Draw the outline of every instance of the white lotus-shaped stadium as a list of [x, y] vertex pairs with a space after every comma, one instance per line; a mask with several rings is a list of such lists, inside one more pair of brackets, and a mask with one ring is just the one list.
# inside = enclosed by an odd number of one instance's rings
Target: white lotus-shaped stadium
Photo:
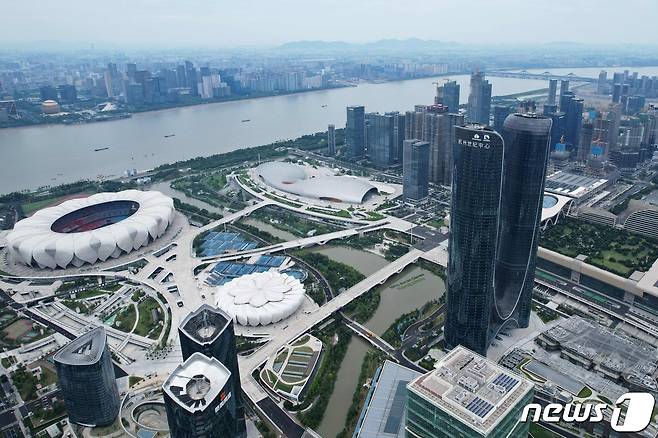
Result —
[[115, 193], [101, 193], [92, 195], [86, 198], [69, 200], [59, 205], [39, 210], [32, 216], [18, 222], [7, 237], [9, 251], [16, 261], [35, 267], [57, 269], [55, 268], [79, 267], [86, 263], [90, 264], [127, 254], [144, 246], [163, 235], [173, 219], [174, 213], [173, 200], [157, 191], [127, 190]]
[[244, 326], [251, 326], [266, 325], [280, 321], [290, 316], [300, 307], [304, 300], [305, 291], [301, 282], [295, 278], [286, 274], [268, 271], [241, 276], [219, 287], [216, 293], [216, 305], [234, 318], [235, 322]]

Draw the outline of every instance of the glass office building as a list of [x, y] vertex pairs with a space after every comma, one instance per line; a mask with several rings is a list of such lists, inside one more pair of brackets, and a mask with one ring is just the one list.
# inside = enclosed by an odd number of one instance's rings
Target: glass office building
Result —
[[521, 327], [527, 327], [529, 322], [542, 209], [544, 188], [549, 151], [549, 141], [551, 126], [551, 119], [531, 114], [514, 114], [506, 119], [503, 129], [503, 136], [505, 147], [504, 170], [495, 274], [495, 312], [492, 319], [492, 337], [506, 324]]
[[171, 438], [209, 438], [213, 437], [236, 438], [236, 419], [232, 413], [230, 408], [235, 396], [232, 390], [231, 377], [231, 372], [215, 358], [208, 357], [200, 353], [194, 353], [182, 364], [173, 371], [163, 385], [163, 395]]
[[114, 370], [106, 340], [106, 333], [104, 327], [98, 327], [72, 341], [55, 354], [53, 358], [57, 372], [59, 384], [67, 411], [71, 422], [86, 426], [107, 426], [114, 422], [119, 412], [120, 400]]
[[359, 158], [365, 155], [365, 106], [347, 106], [347, 117], [345, 133], [346, 153], [347, 157], [354, 158]]
[[187, 360], [195, 353], [201, 353], [207, 357], [216, 359], [229, 370], [231, 376], [230, 383], [233, 400], [228, 404], [227, 408], [236, 419], [236, 430], [232, 436], [241, 437], [246, 436], [244, 414], [244, 407], [241, 395], [240, 377], [238, 365], [234, 331], [232, 318], [220, 309], [211, 306], [207, 304], [203, 304], [183, 320], [179, 327], [179, 335], [183, 360]]
[[413, 202], [417, 202], [427, 198], [428, 194], [429, 180], [429, 143], [425, 141], [421, 141], [414, 139], [404, 140], [403, 149], [403, 194], [405, 201]]
[[489, 344], [489, 327], [494, 297], [493, 276], [502, 185], [503, 157], [503, 138], [491, 128], [476, 124], [456, 128], [456, 141], [453, 147], [452, 197], [451, 204], [448, 270], [448, 291], [445, 330], [446, 344], [450, 346], [463, 345], [484, 355]]
[[549, 149], [550, 119], [532, 114], [512, 114], [504, 122], [502, 135], [482, 125], [469, 125], [457, 128], [457, 141], [454, 146], [452, 201], [449, 246], [447, 311], [445, 329], [447, 347], [463, 345], [483, 355], [496, 334], [505, 327], [528, 327], [545, 177]]
[[457, 347], [437, 363], [434, 370], [415, 379], [407, 385], [406, 436], [412, 438], [524, 438], [528, 436], [530, 422], [520, 422], [524, 407], [532, 401], [534, 394], [534, 385], [519, 375], [514, 374], [481, 356], [463, 347]]

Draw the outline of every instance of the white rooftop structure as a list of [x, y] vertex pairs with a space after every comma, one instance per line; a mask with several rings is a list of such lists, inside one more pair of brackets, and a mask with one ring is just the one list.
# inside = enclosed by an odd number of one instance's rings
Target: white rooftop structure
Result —
[[435, 370], [416, 379], [407, 386], [409, 390], [414, 392], [467, 426], [486, 436], [505, 416], [533, 387], [532, 383], [489, 360], [459, 345], [449, 352], [445, 357], [435, 364]]
[[550, 219], [554, 219], [555, 223], [559, 215], [570, 208], [573, 203], [573, 199], [567, 196], [551, 193], [544, 193], [542, 209], [541, 222], [543, 223]]
[[266, 184], [279, 190], [303, 197], [333, 202], [341, 202], [355, 204], [363, 204], [370, 196], [378, 194], [378, 188], [363, 178], [344, 175], [335, 175], [327, 169], [311, 169], [297, 164], [278, 161], [262, 163], [255, 170], [258, 175]]
[[218, 288], [215, 294], [217, 306], [233, 318], [236, 323], [245, 326], [253, 326], [266, 325], [280, 321], [292, 315], [302, 304], [305, 298], [305, 291], [301, 281], [289, 275], [270, 271], [245, 275], [234, 279]]
[[231, 373], [221, 362], [214, 358], [210, 358], [198, 352], [193, 354], [182, 364], [178, 365], [163, 384], [163, 390], [181, 406], [191, 413], [205, 410], [220, 394], [230, 379]]
[[556, 172], [547, 176], [545, 186], [545, 191], [561, 195], [568, 196], [575, 199], [587, 198], [606, 187], [611, 182], [607, 179], [603, 178], [598, 178], [561, 171]]

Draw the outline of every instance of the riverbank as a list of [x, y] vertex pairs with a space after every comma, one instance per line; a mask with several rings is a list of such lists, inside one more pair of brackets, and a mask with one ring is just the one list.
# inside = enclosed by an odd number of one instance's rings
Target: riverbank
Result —
[[[66, 118], [66, 113], [62, 113], [62, 117], [55, 117], [51, 116], [45, 117], [41, 114], [35, 114], [31, 117], [41, 116], [41, 119], [21, 119], [17, 120], [11, 119], [6, 122], [0, 122], [0, 130], [9, 129], [14, 129], [46, 125], [71, 125], [88, 124], [112, 121], [116, 121], [132, 117], [132, 114], [149, 113], [196, 106], [229, 103], [231, 102], [264, 99], [306, 93], [325, 91], [359, 86], [356, 84], [344, 84], [328, 87], [271, 93], [254, 93], [247, 95], [232, 95], [225, 98], [188, 101], [186, 102], [174, 102], [158, 104], [145, 107], [123, 107], [116, 111], [110, 112], [96, 118], [72, 119]], [[86, 112], [92, 108], [81, 108], [70, 114], [78, 115], [78, 112]]]

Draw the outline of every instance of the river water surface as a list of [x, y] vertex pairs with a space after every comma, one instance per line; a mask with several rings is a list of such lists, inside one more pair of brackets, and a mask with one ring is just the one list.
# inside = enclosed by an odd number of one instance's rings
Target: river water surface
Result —
[[[430, 272], [411, 264], [400, 274], [393, 277], [386, 282], [380, 294], [380, 303], [374, 314], [364, 325], [381, 336], [399, 316], [421, 307], [426, 303], [439, 298], [445, 291], [443, 280]], [[351, 401], [357, 386], [363, 360], [370, 347], [367, 343], [357, 336], [353, 336], [344, 359], [336, 377], [335, 386], [322, 422], [316, 431], [323, 437], [328, 438], [335, 437], [344, 427]], [[328, 246], [315, 251], [353, 267], [365, 275], [370, 275], [388, 264], [384, 258], [372, 253], [341, 246]]]

